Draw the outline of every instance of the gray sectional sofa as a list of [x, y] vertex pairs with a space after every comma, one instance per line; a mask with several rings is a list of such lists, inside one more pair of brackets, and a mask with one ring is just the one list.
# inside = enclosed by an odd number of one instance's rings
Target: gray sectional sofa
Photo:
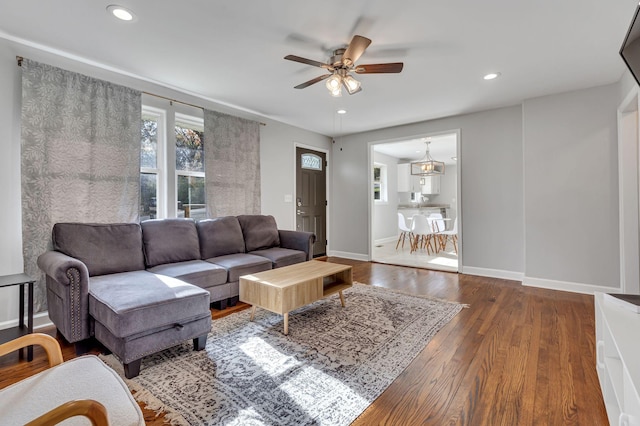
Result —
[[278, 230], [274, 217], [262, 215], [241, 215], [196, 221], [189, 219], [169, 219], [149, 220], [141, 223], [105, 224], [61, 223], [54, 225], [52, 236], [54, 249], [41, 255], [37, 263], [46, 275], [49, 316], [65, 339], [76, 344], [77, 353], [84, 351], [83, 342], [93, 336], [116, 355], [124, 364], [126, 376], [130, 378], [138, 375], [142, 357], [193, 338], [194, 350], [203, 349], [211, 326], [210, 304], [222, 309], [237, 302], [240, 276], [313, 259], [315, 235], [307, 232]]

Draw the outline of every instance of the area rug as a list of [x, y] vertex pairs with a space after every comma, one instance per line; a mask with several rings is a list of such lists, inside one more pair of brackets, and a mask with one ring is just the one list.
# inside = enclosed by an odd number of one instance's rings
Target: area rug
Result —
[[[336, 295], [289, 313], [289, 335], [283, 335], [283, 317], [258, 308], [254, 322], [249, 322], [250, 310], [238, 312], [213, 322], [205, 351], [194, 352], [190, 342], [144, 358], [139, 377], [125, 381], [137, 399], [153, 410], [166, 413], [165, 419], [176, 425], [349, 425], [382, 393], [421, 351], [436, 333], [462, 309], [463, 305], [409, 295], [370, 285], [357, 284], [345, 291], [346, 307], [342, 308]], [[122, 366], [113, 355], [101, 357], [124, 378]]]

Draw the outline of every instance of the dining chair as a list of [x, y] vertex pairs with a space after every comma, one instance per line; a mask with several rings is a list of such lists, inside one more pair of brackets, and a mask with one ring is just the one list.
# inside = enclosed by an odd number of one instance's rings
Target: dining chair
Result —
[[434, 239], [437, 239], [436, 246], [436, 251], [439, 251], [443, 245], [444, 238], [442, 236], [442, 232], [446, 231], [446, 226], [445, 221], [441, 213], [430, 213], [428, 217], [434, 233]]
[[442, 250], [445, 250], [447, 242], [451, 241], [455, 251], [456, 255], [458, 254], [457, 242], [458, 238], [457, 233], [458, 235], [457, 224], [457, 216], [454, 220], [452, 230], [446, 230], [440, 233], [443, 238]]
[[429, 256], [431, 253], [429, 249], [435, 251], [435, 247], [433, 239], [433, 231], [426, 216], [419, 214], [415, 214], [412, 219], [412, 224], [413, 242], [411, 251], [412, 253], [420, 248], [425, 248]]
[[396, 246], [396, 251], [400, 243], [402, 240], [402, 248], [404, 248], [404, 243], [407, 236], [409, 239], [410, 247], [413, 243], [413, 235], [411, 229], [407, 226], [405, 218], [402, 213], [398, 212], [398, 227], [400, 232]]

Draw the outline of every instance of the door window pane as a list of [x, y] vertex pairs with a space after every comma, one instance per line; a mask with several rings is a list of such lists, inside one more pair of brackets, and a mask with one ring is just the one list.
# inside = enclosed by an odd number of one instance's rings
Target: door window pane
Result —
[[198, 220], [206, 218], [206, 213], [205, 194], [204, 187], [205, 177], [178, 175], [177, 177], [178, 187], [178, 217], [190, 217]]

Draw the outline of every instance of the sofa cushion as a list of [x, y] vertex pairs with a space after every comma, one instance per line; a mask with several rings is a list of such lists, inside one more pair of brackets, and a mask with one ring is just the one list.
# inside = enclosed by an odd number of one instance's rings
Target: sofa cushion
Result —
[[241, 215], [237, 217], [243, 232], [245, 244], [247, 252], [279, 246], [280, 242], [279, 235], [275, 219], [272, 215]]
[[116, 337], [126, 337], [164, 326], [186, 324], [209, 313], [209, 292], [198, 287], [174, 278], [154, 274], [147, 271], [134, 271], [132, 272], [104, 275], [90, 278], [89, 303], [89, 311], [92, 317], [103, 325]]
[[240, 254], [235, 254], [222, 256], [206, 259], [206, 261], [224, 267], [228, 272], [228, 282], [238, 281], [240, 276], [248, 274], [260, 272], [272, 269], [272, 262], [268, 259], [263, 257], [250, 254], [238, 253]]
[[214, 286], [226, 283], [227, 277], [227, 270], [221, 266], [200, 260], [194, 260], [190, 261], [159, 265], [147, 270], [155, 274], [163, 275], [178, 279], [205, 289]]
[[249, 253], [271, 259], [273, 269], [307, 261], [307, 257], [306, 253], [302, 251], [276, 247], [267, 249], [254, 251]]
[[144, 247], [144, 253], [147, 267], [151, 268], [158, 265], [193, 260], [197, 260], [201, 259], [200, 254], [199, 242], [195, 222], [191, 219], [173, 218], [175, 219], [155, 219], [143, 221], [141, 224]]
[[144, 269], [144, 260], [141, 227], [135, 223], [105, 224], [65, 223], [58, 223], [53, 226], [52, 237], [54, 249], [83, 262], [86, 266], [90, 276], [124, 272]]
[[204, 259], [231, 254], [241, 253], [245, 253], [245, 245], [243, 233], [237, 218], [233, 216], [228, 216], [211, 219], [201, 220], [196, 224], [200, 243], [201, 258]]

